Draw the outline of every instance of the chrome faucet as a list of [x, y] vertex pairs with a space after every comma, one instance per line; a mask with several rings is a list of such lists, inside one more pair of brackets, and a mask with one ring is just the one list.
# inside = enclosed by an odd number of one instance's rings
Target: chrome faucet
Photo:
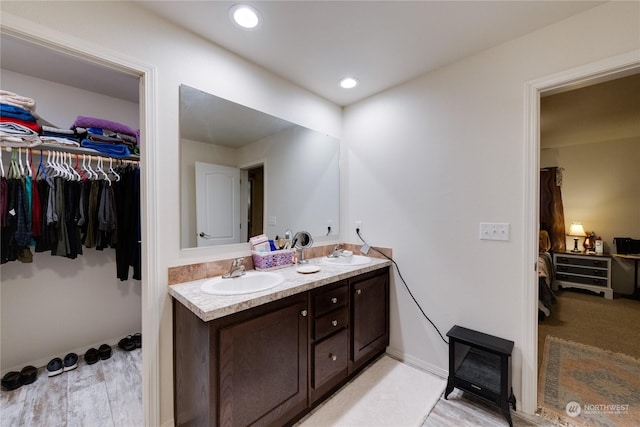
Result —
[[340, 249], [341, 244], [336, 244], [333, 249], [332, 253], [327, 257], [331, 258], [335, 258], [340, 257], [343, 251], [343, 249]]
[[238, 258], [233, 260], [230, 268], [229, 272], [226, 273], [222, 275], [222, 278], [236, 278], [245, 275], [245, 267], [242, 262], [244, 258]]

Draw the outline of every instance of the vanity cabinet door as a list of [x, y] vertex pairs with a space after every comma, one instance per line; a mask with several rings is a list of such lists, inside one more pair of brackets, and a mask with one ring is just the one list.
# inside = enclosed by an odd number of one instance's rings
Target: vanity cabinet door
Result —
[[307, 398], [308, 318], [308, 299], [305, 295], [283, 301], [284, 305], [270, 306], [270, 310], [258, 315], [252, 310], [245, 316], [232, 316], [234, 323], [220, 325], [218, 336], [219, 346], [219, 426], [257, 426], [282, 425], [306, 408]]
[[380, 353], [384, 352], [389, 343], [389, 273], [387, 268], [356, 277], [350, 281], [350, 287], [352, 302], [352, 320], [351, 324], [352, 338], [351, 356], [349, 373], [354, 372]]

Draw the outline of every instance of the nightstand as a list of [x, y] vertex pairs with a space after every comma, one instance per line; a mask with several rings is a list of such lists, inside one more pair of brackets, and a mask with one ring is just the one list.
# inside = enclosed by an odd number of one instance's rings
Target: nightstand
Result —
[[613, 299], [613, 291], [611, 281], [611, 257], [608, 253], [600, 255], [580, 253], [561, 252], [552, 254], [556, 273], [553, 283], [554, 290], [559, 287], [585, 289], [596, 293], [603, 294], [606, 299]]

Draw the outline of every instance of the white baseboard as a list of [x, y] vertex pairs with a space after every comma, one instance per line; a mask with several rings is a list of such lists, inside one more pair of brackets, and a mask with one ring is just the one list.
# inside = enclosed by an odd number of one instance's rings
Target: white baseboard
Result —
[[426, 362], [422, 360], [406, 354], [397, 350], [388, 347], [385, 352], [392, 357], [397, 359], [407, 364], [435, 375], [441, 378], [446, 380], [448, 377], [448, 371], [434, 365]]

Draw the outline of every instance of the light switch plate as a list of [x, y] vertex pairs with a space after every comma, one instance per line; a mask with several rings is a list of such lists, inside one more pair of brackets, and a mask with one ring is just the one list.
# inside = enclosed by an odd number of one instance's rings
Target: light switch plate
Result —
[[480, 223], [480, 240], [488, 240], [509, 241], [509, 223]]

